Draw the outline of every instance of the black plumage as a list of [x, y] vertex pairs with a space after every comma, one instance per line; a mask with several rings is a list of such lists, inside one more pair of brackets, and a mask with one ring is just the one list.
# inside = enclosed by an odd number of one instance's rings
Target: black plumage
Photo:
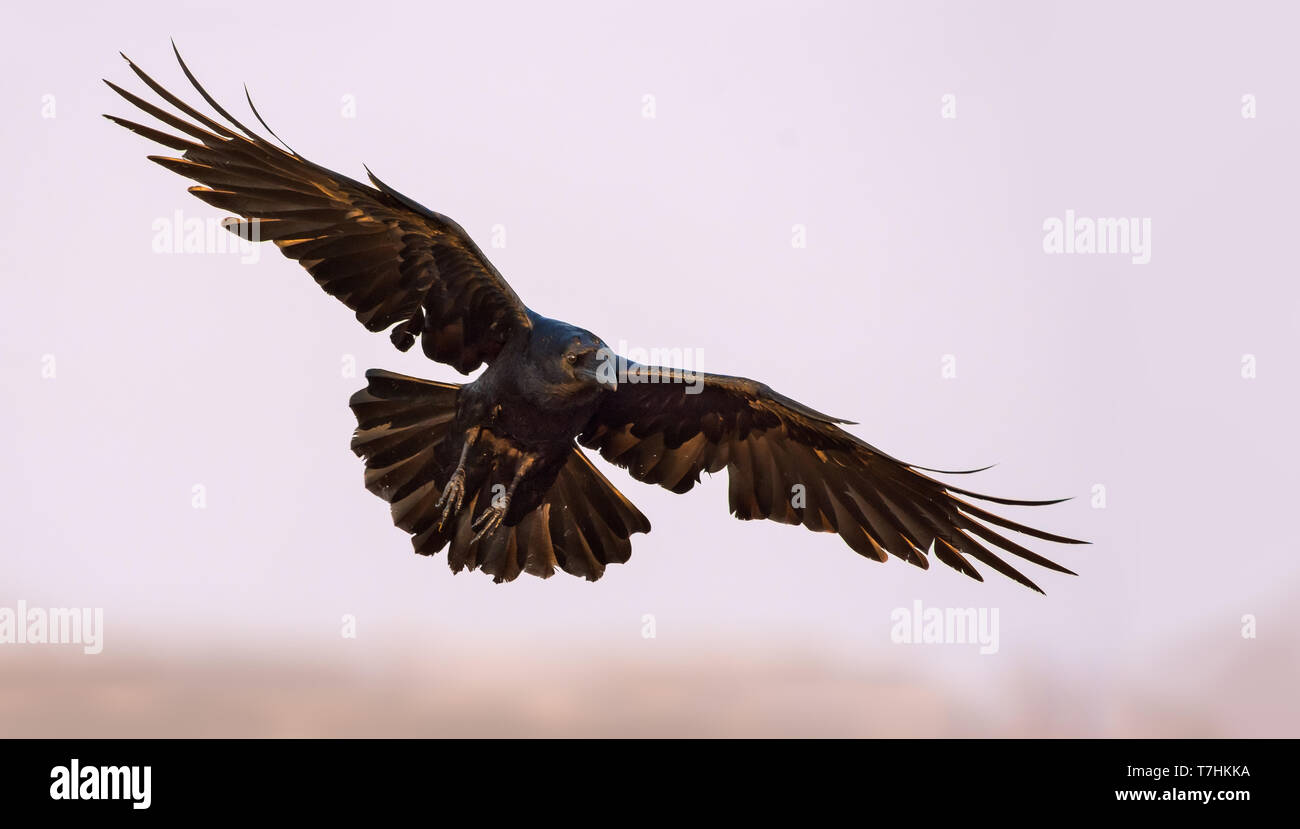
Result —
[[539, 315], [527, 308], [465, 231], [449, 218], [423, 207], [373, 177], [368, 185], [325, 169], [245, 128], [204, 90], [177, 53], [184, 74], [220, 119], [206, 115], [159, 85], [128, 59], [131, 69], [171, 110], [107, 83], [124, 98], [176, 133], [110, 116], [105, 117], [181, 154], [150, 159], [201, 184], [189, 191], [211, 205], [239, 215], [225, 226], [246, 238], [272, 241], [373, 332], [390, 331], [394, 345], [405, 352], [418, 339], [425, 354], [466, 374], [487, 364], [479, 379], [459, 387], [372, 369], [350, 403], [359, 423], [351, 447], [366, 460], [365, 486], [390, 503], [395, 524], [412, 535], [416, 551], [429, 556], [447, 547], [452, 570], [480, 569], [505, 582], [525, 572], [544, 577], [559, 569], [593, 580], [631, 555], [631, 534], [650, 531], [649, 521], [589, 462], [581, 443], [640, 480], [684, 494], [707, 472], [728, 471], [730, 511], [740, 519], [767, 519], [837, 534], [857, 553], [883, 562], [891, 553], [925, 569], [930, 556], [980, 581], [973, 559], [1034, 589], [1040, 589], [997, 553], [1008, 553], [1057, 572], [1072, 572], [1004, 536], [1003, 529], [1059, 543], [1084, 543], [1010, 521], [972, 503], [971, 499], [1026, 506], [1055, 503], [994, 498], [944, 484], [839, 428], [841, 423], [752, 380], [628, 364], [589, 331]]

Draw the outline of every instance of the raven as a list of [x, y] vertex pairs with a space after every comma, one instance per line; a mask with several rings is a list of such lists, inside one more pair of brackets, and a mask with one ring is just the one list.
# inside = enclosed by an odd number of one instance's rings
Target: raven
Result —
[[[373, 332], [389, 331], [394, 346], [406, 352], [419, 338], [424, 355], [467, 374], [486, 364], [480, 377], [465, 385], [440, 383], [373, 369], [350, 403], [358, 422], [351, 447], [366, 462], [365, 486], [389, 503], [395, 525], [411, 534], [415, 552], [431, 556], [446, 547], [452, 571], [480, 569], [501, 583], [526, 572], [546, 578], [559, 569], [595, 581], [610, 564], [629, 560], [631, 535], [651, 529], [646, 517], [597, 470], [578, 445], [592, 449], [639, 480], [685, 494], [706, 472], [728, 471], [730, 512], [741, 520], [766, 519], [837, 534], [857, 553], [881, 562], [893, 554], [925, 570], [930, 556], [981, 582], [972, 558], [1041, 593], [1041, 589], [992, 550], [990, 545], [1057, 572], [1073, 573], [997, 532], [987, 524], [1057, 543], [1085, 543], [1010, 521], [966, 499], [1025, 506], [1058, 503], [997, 498], [946, 485], [922, 472], [949, 473], [899, 461], [840, 428], [849, 422], [823, 414], [752, 380], [629, 363], [588, 330], [536, 314], [524, 304], [462, 227], [382, 183], [367, 167], [369, 185], [328, 170], [246, 128], [209, 95], [175, 51], [183, 74], [223, 122], [182, 101], [126, 59], [136, 76], [173, 109], [166, 109], [105, 80], [114, 91], [175, 133], [107, 115], [110, 120], [180, 154], [149, 159], [200, 184], [188, 190], [210, 205], [236, 214], [224, 226], [245, 239], [272, 241]], [[280, 140], [258, 113], [246, 91], [250, 110], [273, 139]]]

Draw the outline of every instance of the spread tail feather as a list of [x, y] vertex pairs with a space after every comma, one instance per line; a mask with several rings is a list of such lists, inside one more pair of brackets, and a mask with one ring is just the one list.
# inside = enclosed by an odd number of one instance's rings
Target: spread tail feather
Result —
[[479, 504], [491, 500], [490, 479], [467, 493], [460, 512], [444, 526], [439, 527], [440, 510], [435, 505], [452, 471], [437, 459], [437, 448], [451, 432], [460, 387], [374, 369], [365, 372], [369, 386], [355, 393], [348, 403], [359, 421], [350, 448], [366, 462], [365, 486], [390, 504], [394, 524], [411, 534], [416, 553], [432, 556], [450, 544], [448, 560], [453, 571], [481, 569], [499, 582], [513, 580], [523, 571], [546, 579], [558, 568], [593, 581], [600, 578], [608, 564], [625, 562], [631, 557], [630, 535], [651, 529], [648, 519], [593, 466], [576, 445], [542, 503], [519, 521], [475, 542], [470, 524]]

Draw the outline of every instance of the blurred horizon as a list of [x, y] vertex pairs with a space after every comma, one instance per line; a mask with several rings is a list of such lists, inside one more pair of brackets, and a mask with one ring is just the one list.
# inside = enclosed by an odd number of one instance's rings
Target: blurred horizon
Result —
[[[955, 644], [900, 646], [885, 642], [857, 655], [787, 637], [680, 642], [645, 638], [632, 647], [590, 634], [561, 642], [542, 636], [527, 644], [500, 638], [478, 645], [445, 641], [423, 642], [399, 631], [357, 632], [357, 638], [323, 641], [320, 637], [259, 641], [245, 635], [189, 642], [153, 631], [134, 631], [98, 656], [83, 655], [78, 646], [0, 646], [0, 738], [121, 737], [1018, 737], [1294, 738], [1300, 735], [1295, 701], [1300, 690], [1300, 621], [1291, 607], [1275, 607], [1260, 615], [1270, 634], [1256, 641], [1205, 631], [1102, 683], [1085, 684], [1086, 677], [1065, 662], [1052, 672], [1018, 657], [1004, 663]], [[923, 658], [926, 651], [956, 649], [989, 671], [950, 672]]]

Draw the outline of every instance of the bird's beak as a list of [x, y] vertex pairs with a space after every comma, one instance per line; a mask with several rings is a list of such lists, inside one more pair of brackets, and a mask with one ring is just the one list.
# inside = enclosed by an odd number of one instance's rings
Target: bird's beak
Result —
[[618, 385], [617, 379], [612, 372], [604, 370], [602, 365], [602, 368], [596, 370], [584, 368], [580, 369], [576, 372], [582, 378], [609, 391], [617, 391]]

